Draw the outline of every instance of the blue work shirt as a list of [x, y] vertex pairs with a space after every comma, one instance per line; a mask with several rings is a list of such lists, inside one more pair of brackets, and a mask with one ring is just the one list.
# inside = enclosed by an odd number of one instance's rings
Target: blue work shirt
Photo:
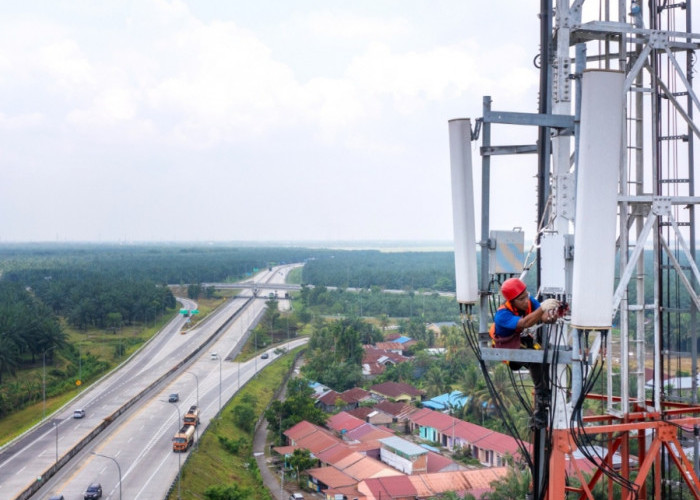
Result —
[[[502, 307], [495, 313], [494, 320], [495, 327], [494, 334], [498, 337], [508, 337], [516, 333], [517, 323], [523, 316], [515, 314], [506, 307]], [[531, 310], [534, 311], [540, 307], [540, 303], [530, 295]]]

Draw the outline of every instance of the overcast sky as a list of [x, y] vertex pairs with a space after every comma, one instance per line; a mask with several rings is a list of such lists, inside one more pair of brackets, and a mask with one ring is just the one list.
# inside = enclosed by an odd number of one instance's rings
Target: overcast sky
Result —
[[[497, 110], [536, 112], [538, 73], [532, 62], [538, 50], [537, 2], [514, 0], [371, 0], [367, 1], [303, 0], [124, 0], [27, 0], [4, 3], [0, 26], [0, 241], [210, 241], [453, 240], [447, 121], [452, 118], [481, 116], [482, 96], [491, 95]], [[492, 226], [502, 229], [535, 224], [535, 186], [518, 181], [510, 194], [495, 202]], [[498, 159], [496, 182], [514, 185], [510, 159]], [[494, 143], [535, 143], [534, 130], [519, 137], [494, 135]], [[529, 180], [536, 172], [536, 157], [521, 160], [518, 176]]]

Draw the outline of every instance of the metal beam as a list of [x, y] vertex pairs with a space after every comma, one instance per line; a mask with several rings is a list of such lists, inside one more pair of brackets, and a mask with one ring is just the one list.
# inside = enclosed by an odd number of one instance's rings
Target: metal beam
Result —
[[574, 117], [571, 115], [564, 115], [516, 112], [492, 111], [484, 113], [483, 119], [485, 123], [496, 123], [517, 125], [540, 126], [556, 128], [574, 128]]
[[509, 146], [502, 146], [480, 147], [480, 154], [483, 156], [510, 155], [515, 154], [528, 154], [537, 153], [537, 145], [513, 145]]
[[547, 357], [545, 362], [545, 350], [523, 349], [509, 349], [487, 348], [482, 347], [481, 350], [482, 359], [490, 361], [512, 361], [526, 363], [552, 363], [554, 362], [568, 364], [572, 363], [572, 351], [569, 349], [564, 350], [560, 349], [546, 349]]

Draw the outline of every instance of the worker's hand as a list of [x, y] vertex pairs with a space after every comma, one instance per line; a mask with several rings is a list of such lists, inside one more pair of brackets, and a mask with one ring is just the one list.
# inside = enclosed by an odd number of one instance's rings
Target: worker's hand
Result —
[[559, 301], [553, 298], [551, 298], [544, 300], [541, 304], [541, 308], [546, 312], [555, 311], [558, 309], [560, 304]]
[[550, 298], [542, 302], [541, 307], [543, 312], [541, 321], [545, 323], [554, 323], [558, 318], [558, 310], [560, 303], [556, 299]]

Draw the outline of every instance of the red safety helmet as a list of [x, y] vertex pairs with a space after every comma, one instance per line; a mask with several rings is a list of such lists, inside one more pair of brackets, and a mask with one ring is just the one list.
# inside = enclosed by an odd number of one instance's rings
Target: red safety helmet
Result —
[[509, 301], [515, 298], [519, 295], [526, 290], [526, 286], [524, 282], [517, 278], [510, 278], [503, 283], [501, 287], [501, 292], [505, 299]]

